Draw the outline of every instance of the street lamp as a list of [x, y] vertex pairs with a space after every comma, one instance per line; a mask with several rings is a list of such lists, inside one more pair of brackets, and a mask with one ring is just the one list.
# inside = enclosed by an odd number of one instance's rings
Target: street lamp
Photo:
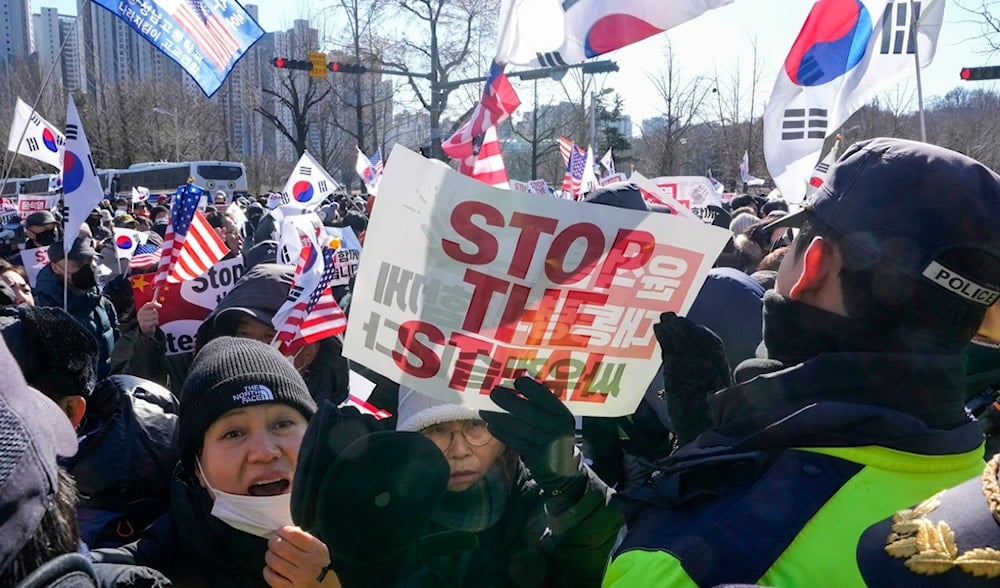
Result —
[[596, 139], [596, 118], [597, 98], [614, 92], [614, 88], [605, 88], [599, 92], [591, 91], [591, 98], [590, 120], [589, 133], [589, 145], [592, 149], [596, 149], [595, 141]]
[[174, 120], [174, 148], [175, 162], [180, 162], [180, 157], [179, 155], [180, 151], [179, 119], [179, 109], [176, 108], [172, 111], [167, 110], [159, 107], [154, 107], [153, 111], [160, 114], [163, 114], [172, 116]]

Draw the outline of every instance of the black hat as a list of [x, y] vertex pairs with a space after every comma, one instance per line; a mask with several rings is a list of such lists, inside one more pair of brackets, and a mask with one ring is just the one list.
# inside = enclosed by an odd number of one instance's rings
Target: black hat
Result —
[[273, 263], [259, 263], [247, 271], [218, 305], [214, 317], [210, 317], [216, 329], [223, 334], [233, 335], [240, 319], [248, 315], [266, 324], [270, 324], [274, 315], [286, 300], [294, 278], [294, 267]]
[[30, 385], [56, 401], [70, 395], [89, 396], [95, 387], [97, 379], [96, 371], [99, 355], [95, 339], [78, 321], [61, 308], [20, 305], [16, 317], [0, 317], [0, 332], [11, 354], [16, 360], [25, 379]]
[[187, 472], [193, 472], [194, 459], [202, 444], [205, 432], [217, 419], [230, 410], [247, 406], [271, 403], [283, 403], [298, 409], [308, 420], [317, 408], [302, 378], [289, 361], [271, 346], [247, 338], [219, 337], [206, 344], [195, 357], [182, 391], [179, 415], [179, 437], [181, 460]]
[[616, 182], [600, 188], [592, 192], [585, 198], [585, 202], [601, 204], [627, 209], [643, 211], [649, 211], [649, 207], [643, 198], [640, 190], [636, 184], [625, 182]]
[[[69, 254], [69, 260], [76, 261], [82, 263], [87, 263], [94, 259], [99, 254], [93, 247], [91, 238], [85, 235], [80, 235], [75, 240]], [[52, 244], [48, 250], [48, 257], [50, 262], [58, 262], [66, 257], [64, 250], [65, 244], [61, 241]]]
[[4, 375], [0, 388], [0, 464], [0, 538], [0, 574], [6, 571], [11, 562], [33, 536], [58, 488], [58, 473], [57, 458], [73, 456], [77, 450], [77, 439], [69, 420], [57, 404], [27, 385], [17, 364], [4, 343], [0, 340], [0, 374]]
[[975, 275], [963, 275], [940, 262], [940, 256], [950, 249], [967, 248], [980, 250], [1000, 260], [1000, 176], [974, 159], [939, 146], [893, 138], [877, 138], [854, 144], [845, 151], [829, 172], [828, 178], [803, 209], [768, 224], [765, 228], [798, 227], [813, 214], [874, 260], [886, 263], [913, 277], [923, 277], [966, 301], [988, 306], [1000, 298], [1000, 284], [980, 283]]
[[277, 263], [277, 255], [279, 243], [273, 240], [267, 240], [257, 243], [244, 253], [244, 271], [248, 272], [257, 265], [263, 263], [268, 263], [272, 264]]
[[51, 212], [47, 210], [33, 212], [25, 218], [25, 226], [28, 227], [57, 223], [57, 220]]

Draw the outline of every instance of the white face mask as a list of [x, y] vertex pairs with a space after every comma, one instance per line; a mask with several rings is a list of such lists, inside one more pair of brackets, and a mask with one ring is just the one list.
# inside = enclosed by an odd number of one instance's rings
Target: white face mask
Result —
[[281, 527], [294, 524], [290, 513], [290, 493], [271, 496], [250, 496], [229, 494], [213, 488], [209, 483], [199, 460], [197, 464], [202, 473], [202, 477], [214, 497], [214, 501], [211, 514], [235, 529], [264, 538], [268, 537]]

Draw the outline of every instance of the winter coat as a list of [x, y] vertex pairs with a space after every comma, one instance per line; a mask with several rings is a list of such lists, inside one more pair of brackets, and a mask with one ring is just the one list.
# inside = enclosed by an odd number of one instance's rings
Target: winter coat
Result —
[[101, 381], [88, 399], [85, 419], [80, 430], [80, 440], [78, 452], [63, 464], [76, 481], [81, 498], [78, 508], [78, 518], [82, 539], [91, 547], [117, 546], [135, 540], [142, 531], [168, 510], [170, 481], [179, 456], [177, 436], [177, 401], [169, 391], [153, 383], [133, 376], [115, 375]]
[[[509, 586], [563, 586], [582, 587], [599, 585], [603, 569], [622, 522], [618, 509], [610, 502], [611, 490], [584, 466], [577, 464], [588, 477], [589, 482], [584, 494], [571, 504], [556, 503], [557, 499], [545, 499], [530, 474], [513, 452], [508, 452], [497, 460], [497, 467], [510, 472], [501, 474], [509, 485], [503, 513], [495, 524], [477, 533], [477, 545], [472, 549], [443, 557], [427, 558], [423, 572], [424, 586], [504, 587]], [[426, 534], [450, 531], [446, 525], [431, 522]]]
[[137, 541], [118, 548], [95, 549], [91, 553], [95, 562], [146, 566], [162, 572], [177, 586], [188, 588], [238, 588], [267, 587], [263, 577], [267, 539], [237, 530], [211, 515], [212, 501], [206, 490], [201, 487], [196, 478], [177, 466], [172, 482], [169, 512], [156, 521]]
[[608, 568], [603, 586], [758, 584], [776, 586], [847, 586], [864, 585], [856, 556], [857, 542], [867, 527], [941, 489], [982, 471], [982, 434], [964, 412], [964, 359], [959, 355], [905, 353], [897, 349], [880, 349], [880, 338], [852, 320], [770, 293], [765, 298], [765, 357], [740, 364], [736, 371], [738, 383], [708, 397], [714, 426], [656, 466], [658, 470], [646, 485], [618, 495], [629, 529]]
[[[101, 380], [111, 374], [111, 355], [119, 335], [117, 324], [117, 314], [111, 301], [104, 296], [96, 286], [84, 292], [68, 291], [66, 311], [88, 330], [94, 337], [97, 343], [99, 354], [97, 374]], [[34, 290], [35, 304], [40, 307], [63, 307], [63, 280], [54, 274], [50, 267], [46, 266], [39, 272]]]

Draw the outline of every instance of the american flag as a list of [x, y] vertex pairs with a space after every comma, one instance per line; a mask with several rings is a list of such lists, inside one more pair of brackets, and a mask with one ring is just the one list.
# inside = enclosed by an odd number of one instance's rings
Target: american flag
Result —
[[129, 264], [130, 271], [135, 272], [145, 270], [157, 264], [161, 257], [161, 251], [158, 245], [150, 243], [144, 243], [138, 245], [135, 250]]
[[564, 166], [567, 166], [569, 162], [570, 156], [575, 147], [575, 143], [570, 139], [563, 137], [559, 137], [558, 140], [559, 150], [564, 162]]
[[579, 193], [582, 179], [586, 166], [586, 153], [574, 146], [568, 161], [564, 178], [563, 187], [563, 198], [570, 196], [575, 199]]
[[210, 59], [218, 71], [225, 72], [231, 61], [241, 53], [243, 46], [233, 35], [228, 25], [220, 19], [213, 9], [206, 6], [203, 0], [159, 0], [159, 4], [173, 19], [191, 41], [197, 46], [201, 53]]
[[227, 247], [197, 208], [204, 190], [196, 186], [189, 184], [179, 188], [171, 212], [171, 218], [166, 231], [157, 273], [154, 283], [156, 287], [162, 286], [164, 282], [176, 283], [197, 278], [228, 253]]
[[382, 175], [384, 168], [380, 148], [378, 148], [374, 154], [370, 157], [370, 161], [373, 169], [375, 173], [376, 177]]
[[483, 143], [476, 153], [459, 161], [459, 172], [489, 185], [500, 188], [509, 189], [509, 182], [502, 157], [501, 150], [495, 127], [488, 127], [483, 136]]
[[464, 159], [478, 152], [478, 148], [483, 142], [483, 136], [486, 130], [499, 124], [513, 113], [520, 104], [519, 98], [503, 72], [503, 67], [494, 62], [491, 66], [480, 103], [476, 105], [470, 120], [442, 144], [443, 151], [454, 159]]
[[[277, 333], [276, 340], [281, 342], [279, 350], [286, 355], [293, 354], [304, 345], [336, 335], [346, 330], [347, 318], [337, 303], [329, 286], [337, 273], [337, 266], [332, 262], [337, 250], [324, 247], [322, 256], [323, 270], [321, 277], [309, 294], [308, 300], [303, 301], [301, 296], [288, 313]], [[308, 251], [313, 246], [307, 245], [303, 250], [297, 268], [297, 276], [305, 271], [305, 261], [312, 254]], [[283, 313], [281, 308], [276, 315]]]

